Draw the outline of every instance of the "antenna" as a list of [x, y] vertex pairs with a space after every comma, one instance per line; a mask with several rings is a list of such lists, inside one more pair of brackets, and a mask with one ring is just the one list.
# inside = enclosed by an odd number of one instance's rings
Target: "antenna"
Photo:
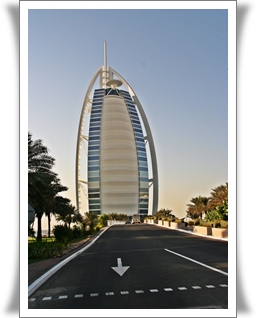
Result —
[[108, 76], [107, 59], [107, 54], [106, 41], [104, 41], [104, 64], [102, 68], [101, 77], [100, 81], [101, 85], [102, 88], [106, 88], [106, 83], [108, 80]]
[[106, 41], [104, 41], [104, 71], [107, 71], [107, 54]]

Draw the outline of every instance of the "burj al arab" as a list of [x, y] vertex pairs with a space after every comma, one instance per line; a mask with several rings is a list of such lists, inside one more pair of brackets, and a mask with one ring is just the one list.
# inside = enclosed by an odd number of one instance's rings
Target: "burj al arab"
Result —
[[[97, 70], [89, 84], [82, 107], [78, 130], [76, 154], [75, 179], [76, 185], [76, 205], [80, 212], [87, 212], [81, 208], [82, 185], [86, 187], [87, 193], [88, 211], [94, 211], [99, 215], [105, 213], [121, 213], [129, 215], [139, 214], [143, 216], [154, 215], [158, 208], [158, 174], [156, 152], [150, 127], [144, 110], [135, 92], [124, 78], [116, 71], [107, 64], [106, 42], [104, 42], [104, 64]], [[87, 154], [84, 160], [81, 155], [83, 142], [87, 144]], [[82, 165], [87, 165], [87, 176], [85, 180], [81, 174]], [[84, 131], [86, 115], [89, 117], [87, 131]], [[95, 86], [98, 78], [99, 86]]]

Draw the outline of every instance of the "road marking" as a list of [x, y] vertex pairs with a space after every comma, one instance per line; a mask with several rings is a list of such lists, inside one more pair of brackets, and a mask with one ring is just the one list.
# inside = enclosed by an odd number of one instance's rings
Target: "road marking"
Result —
[[117, 267], [113, 267], [111, 268], [121, 276], [128, 270], [130, 266], [122, 266], [122, 262], [121, 258], [117, 258]]
[[169, 249], [163, 249], [166, 251], [175, 255], [183, 258], [200, 265], [204, 267], [208, 268], [212, 270], [220, 273], [224, 275], [228, 276], [228, 273], [225, 272], [210, 266], [203, 263], [199, 262], [195, 260], [185, 256], [177, 253], [173, 251], [167, 250]]
[[[174, 292], [174, 289], [170, 288], [171, 287], [167, 287], [162, 289], [166, 292]], [[177, 287], [177, 289], [182, 291], [187, 290], [189, 286], [185, 287], [186, 286], [179, 286], [181, 287]], [[42, 301], [52, 300], [53, 299], [52, 296], [47, 296], [42, 298]], [[213, 289], [217, 288], [213, 285], [209, 284], [208, 285], [204, 285], [204, 287], [209, 289]], [[59, 294], [58, 299], [66, 299], [70, 296], [66, 295], [60, 295]], [[199, 289], [198, 290], [202, 289], [202, 287], [197, 285], [192, 285], [194, 286], [190, 286], [195, 290]], [[152, 293], [158, 293], [159, 291], [160, 290], [155, 288], [154, 289], [150, 289], [148, 290]], [[84, 294], [76, 294], [75, 293], [74, 298], [83, 298], [84, 296]], [[131, 293], [127, 290], [122, 290], [124, 291], [120, 291], [121, 296], [122, 295], [128, 294]], [[114, 292], [105, 292], [105, 296], [114, 296]], [[90, 297], [95, 297], [99, 296], [99, 293], [90, 293]], [[144, 290], [135, 290], [135, 293], [138, 294], [143, 294], [144, 292]], [[226, 284], [219, 284], [219, 287], [223, 288], [227, 288], [229, 286]], [[28, 301], [31, 302], [35, 301], [38, 299], [35, 297], [31, 298], [29, 298]]]
[[62, 295], [57, 298], [59, 299], [65, 299], [69, 296], [66, 295]]

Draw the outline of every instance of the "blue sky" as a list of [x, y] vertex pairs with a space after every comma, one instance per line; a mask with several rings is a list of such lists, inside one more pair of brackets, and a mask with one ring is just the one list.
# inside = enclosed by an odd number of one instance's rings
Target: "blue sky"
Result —
[[44, 144], [50, 149], [50, 153], [56, 160], [55, 169], [64, 185], [70, 189], [61, 195], [70, 198], [75, 206], [75, 162], [77, 131], [84, 97], [92, 76], [103, 63], [103, 42], [107, 41], [107, 64], [123, 76], [139, 97], [150, 124], [156, 149], [159, 175], [159, 208], [170, 208], [177, 217], [184, 217], [187, 205], [192, 197], [209, 195], [212, 189], [228, 181], [228, 10], [208, 10], [169, 10], [111, 10], [43, 10], [29, 10], [28, 31], [28, 129], [35, 139], [42, 139]]

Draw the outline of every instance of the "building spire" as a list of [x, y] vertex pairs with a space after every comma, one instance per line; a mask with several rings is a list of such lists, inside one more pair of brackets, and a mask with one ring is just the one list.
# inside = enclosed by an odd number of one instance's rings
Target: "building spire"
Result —
[[107, 54], [106, 41], [104, 41], [104, 71], [107, 71]]
[[108, 75], [107, 58], [107, 54], [106, 41], [104, 41], [104, 63], [102, 67], [100, 83], [101, 83], [101, 88], [105, 88], [107, 87], [106, 84], [108, 80]]

